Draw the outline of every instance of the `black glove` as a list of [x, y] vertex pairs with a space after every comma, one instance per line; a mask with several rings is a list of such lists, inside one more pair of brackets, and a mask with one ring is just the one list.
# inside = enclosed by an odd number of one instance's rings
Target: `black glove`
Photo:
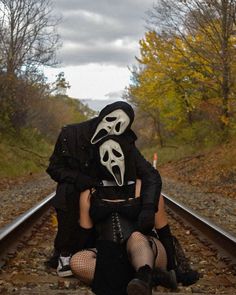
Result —
[[146, 234], [152, 230], [154, 226], [155, 218], [155, 209], [153, 205], [154, 204], [143, 204], [141, 211], [138, 217], [138, 229], [141, 233]]
[[79, 173], [76, 179], [75, 184], [76, 189], [80, 191], [84, 191], [84, 190], [93, 188], [99, 185], [99, 181], [96, 179], [81, 173]]

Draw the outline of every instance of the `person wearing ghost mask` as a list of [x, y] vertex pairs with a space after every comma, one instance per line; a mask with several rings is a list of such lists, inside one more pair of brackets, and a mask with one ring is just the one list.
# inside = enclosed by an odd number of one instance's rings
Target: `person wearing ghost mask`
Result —
[[[161, 179], [159, 173], [143, 157], [137, 149], [134, 144], [136, 137], [130, 127], [134, 118], [134, 113], [132, 107], [126, 102], [119, 101], [106, 106], [100, 113], [98, 117], [81, 123], [65, 126], [62, 130], [59, 136], [53, 153], [50, 159], [49, 166], [46, 171], [58, 184], [55, 197], [51, 204], [56, 208], [58, 224], [58, 231], [54, 242], [55, 254], [49, 261], [49, 265], [53, 267], [57, 266], [59, 256], [59, 264], [57, 268], [57, 272], [59, 276], [67, 276], [72, 274], [69, 265], [69, 261], [72, 254], [79, 250], [82, 240], [89, 235], [93, 236], [92, 230], [87, 231], [77, 225], [79, 217], [78, 208], [80, 192], [98, 185], [99, 183], [94, 162], [94, 146], [108, 136], [123, 136], [127, 142], [133, 145], [133, 155], [136, 166], [137, 175], [142, 181], [142, 192], [143, 200], [142, 209], [139, 215], [139, 220], [140, 230], [144, 232], [153, 227], [155, 211], [156, 211], [161, 189]], [[94, 243], [91, 239], [86, 246]]]
[[[97, 146], [97, 167], [102, 184], [97, 186], [91, 197], [89, 195], [89, 190], [82, 193], [80, 199], [81, 204], [80, 209], [80, 221], [82, 228], [92, 228], [94, 224], [98, 235], [96, 250], [92, 250], [82, 251], [74, 255], [71, 260], [71, 266], [74, 273], [86, 283], [92, 283], [92, 289], [95, 294], [100, 295], [121, 295], [126, 294], [126, 288], [129, 295], [148, 295], [152, 293], [153, 274], [152, 269], [155, 264], [158, 283], [172, 288], [176, 287], [176, 282], [175, 273], [164, 271], [167, 264], [166, 254], [163, 245], [155, 238], [150, 236], [146, 237], [140, 230], [139, 221], [139, 215], [142, 210], [142, 206], [143, 200], [140, 185], [140, 181], [136, 181], [137, 174], [133, 150], [133, 146], [126, 142], [121, 135], [119, 138], [110, 136], [104, 141], [102, 140]], [[135, 278], [131, 280], [133, 276], [133, 270], [136, 271]]]
[[[132, 145], [125, 141], [123, 136], [118, 137], [110, 136], [97, 144], [97, 171], [101, 179], [100, 184], [93, 190], [91, 196], [89, 190], [81, 193], [80, 202], [80, 223], [83, 228], [89, 230], [95, 225], [98, 235], [97, 248], [80, 251], [71, 258], [71, 267], [75, 275], [79, 277], [82, 281], [92, 286], [93, 292], [98, 295], [121, 295], [126, 294], [126, 286], [128, 295], [147, 295], [152, 294], [152, 286], [161, 285], [167, 288], [176, 289], [178, 281], [185, 285], [191, 285], [199, 279], [198, 273], [192, 270], [189, 263], [185, 260], [185, 270], [181, 272], [177, 269], [175, 248], [174, 243], [181, 249], [176, 239], [170, 233], [164, 207], [164, 201], [162, 196], [159, 201], [159, 209], [155, 216], [155, 225], [158, 235], [151, 230], [143, 232], [139, 222], [139, 216], [142, 209], [143, 198], [140, 182], [137, 178], [137, 172], [134, 157], [134, 150]], [[182, 267], [183, 260], [177, 267]]]

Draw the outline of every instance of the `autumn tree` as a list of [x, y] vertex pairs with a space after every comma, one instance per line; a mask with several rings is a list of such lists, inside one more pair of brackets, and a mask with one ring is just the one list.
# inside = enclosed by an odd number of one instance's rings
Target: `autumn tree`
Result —
[[39, 71], [39, 66], [56, 65], [55, 53], [59, 45], [59, 38], [56, 32], [56, 26], [59, 18], [55, 18], [52, 14], [52, 9], [51, 0], [0, 0], [0, 64], [1, 62], [0, 85], [1, 89], [0, 102], [1, 112], [0, 117], [1, 121], [9, 120], [15, 129], [22, 126], [26, 117], [27, 111], [30, 105], [30, 94], [34, 88], [38, 90], [39, 84], [43, 85], [41, 90], [45, 91], [43, 74]]
[[58, 46], [59, 39], [56, 30], [56, 26], [59, 20], [52, 16], [52, 11], [51, 0], [0, 0], [0, 24], [1, 28], [0, 33], [0, 52], [2, 69], [9, 75], [16, 75], [23, 72], [27, 73], [39, 65], [52, 65], [56, 63], [55, 56], [55, 51]]
[[[158, 0], [147, 16], [150, 29], [155, 31], [157, 35], [162, 36], [163, 42], [173, 40], [173, 38], [180, 40], [185, 44], [184, 50], [178, 47], [174, 41], [172, 45], [180, 52], [190, 68], [197, 73], [201, 73], [208, 82], [203, 85], [204, 97], [208, 98], [207, 93], [209, 89], [220, 99], [221, 114], [220, 119], [223, 128], [226, 129], [230, 121], [230, 103], [234, 98], [235, 78], [234, 80], [233, 70], [235, 62], [235, 24], [236, 0], [192, 0], [188, 1], [178, 0]], [[186, 50], [191, 54], [186, 54]]]

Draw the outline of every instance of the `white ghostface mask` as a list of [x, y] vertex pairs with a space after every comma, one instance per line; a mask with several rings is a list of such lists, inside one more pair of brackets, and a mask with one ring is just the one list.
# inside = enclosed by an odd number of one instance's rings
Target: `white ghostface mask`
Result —
[[100, 159], [102, 165], [104, 165], [113, 176], [118, 186], [122, 186], [124, 183], [125, 165], [125, 161], [123, 152], [119, 144], [113, 140], [110, 139], [105, 142], [99, 147]]
[[114, 111], [105, 116], [102, 120], [98, 125], [94, 134], [91, 140], [91, 143], [94, 144], [98, 142], [100, 140], [108, 135], [119, 135], [123, 133], [129, 124], [130, 123], [130, 119], [126, 113], [122, 110], [118, 109]]

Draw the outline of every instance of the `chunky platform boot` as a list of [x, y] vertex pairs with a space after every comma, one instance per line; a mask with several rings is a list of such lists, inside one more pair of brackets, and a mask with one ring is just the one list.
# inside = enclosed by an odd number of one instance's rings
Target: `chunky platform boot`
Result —
[[152, 270], [150, 266], [146, 265], [142, 267], [138, 269], [138, 270], [136, 273], [135, 278], [130, 281], [127, 287], [127, 291], [128, 295], [151, 295], [152, 293]]
[[153, 271], [153, 277], [152, 275], [153, 281], [153, 286], [157, 286], [159, 285], [169, 289], [173, 290], [177, 289], [177, 281], [176, 274], [174, 270], [166, 271], [163, 270], [158, 268], [155, 268]]

